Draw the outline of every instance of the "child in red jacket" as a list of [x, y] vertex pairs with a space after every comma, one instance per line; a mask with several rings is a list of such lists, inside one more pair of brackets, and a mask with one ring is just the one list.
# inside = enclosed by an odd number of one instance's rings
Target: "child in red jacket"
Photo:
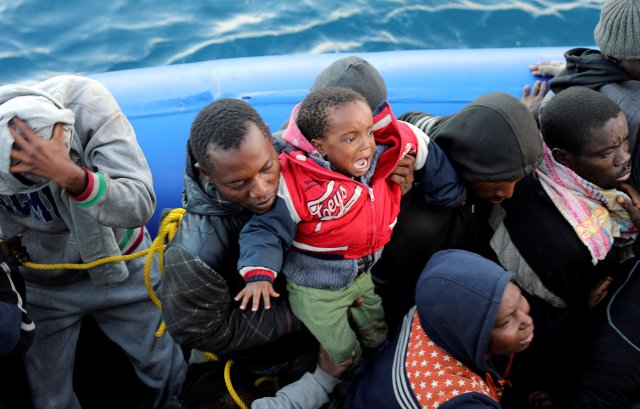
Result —
[[[287, 288], [292, 309], [319, 341], [335, 362], [342, 362], [358, 350], [358, 337], [363, 347], [373, 349], [386, 340], [387, 330], [380, 298], [375, 293], [369, 270], [379, 258], [383, 247], [389, 240], [400, 208], [401, 188], [386, 179], [406, 154], [416, 155], [415, 169], [434, 186], [429, 195], [433, 203], [448, 207], [458, 206], [465, 198], [465, 191], [452, 168], [441, 171], [437, 178], [425, 171], [429, 138], [416, 128], [396, 120], [385, 101], [373, 116], [366, 99], [354, 91], [344, 88], [325, 88], [311, 92], [293, 113], [283, 137], [290, 146], [280, 155], [281, 174], [278, 195], [263, 198], [265, 213], [255, 216], [245, 225], [240, 238], [241, 253], [238, 268], [248, 285], [236, 297], [243, 309], [251, 299], [255, 311], [262, 297], [268, 309], [270, 296], [278, 296], [270, 285], [281, 268], [287, 277]], [[350, 312], [359, 336], [352, 330], [347, 319], [347, 309], [360, 296], [365, 302]], [[284, 261], [283, 255], [291, 245]]]

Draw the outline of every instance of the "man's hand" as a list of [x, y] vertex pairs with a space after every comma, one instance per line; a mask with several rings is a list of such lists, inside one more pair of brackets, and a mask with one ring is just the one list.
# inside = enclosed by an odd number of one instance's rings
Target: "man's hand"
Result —
[[359, 308], [363, 303], [364, 305], [364, 297], [359, 297], [354, 300], [354, 301], [349, 307], [347, 310], [347, 316], [350, 320], [352, 317], [351, 309], [354, 308]]
[[587, 303], [589, 309], [593, 308], [598, 305], [601, 301], [605, 299], [608, 293], [608, 289], [614, 279], [611, 277], [606, 277], [601, 280], [594, 286], [590, 292], [589, 297]]
[[401, 189], [403, 195], [407, 193], [411, 188], [413, 184], [414, 180], [414, 174], [415, 156], [407, 154], [399, 162], [396, 167], [392, 172], [387, 178], [387, 181], [395, 183], [399, 185]]
[[528, 66], [534, 76], [547, 77], [545, 76], [553, 77], [557, 76], [566, 66], [566, 61], [549, 61], [547, 62], [538, 62], [535, 64]]
[[539, 122], [539, 113], [542, 102], [547, 92], [548, 84], [544, 81], [536, 80], [532, 88], [529, 84], [524, 85], [520, 101], [524, 104], [535, 119], [538, 124]]
[[257, 311], [260, 303], [260, 298], [264, 299], [264, 309], [270, 309], [270, 297], [279, 297], [279, 293], [274, 290], [272, 283], [265, 281], [254, 281], [246, 284], [245, 288], [241, 291], [238, 294], [234, 299], [236, 301], [242, 300], [239, 308], [242, 310], [246, 309], [247, 304], [252, 300], [252, 311]]
[[64, 141], [62, 124], [58, 123], [54, 126], [53, 137], [49, 140], [45, 140], [37, 134], [23, 121], [15, 116], [10, 122], [9, 130], [15, 142], [11, 155], [11, 159], [18, 162], [9, 168], [12, 173], [27, 173], [53, 182], [65, 189], [73, 195], [79, 195], [85, 190], [88, 182], [85, 171], [70, 159], [69, 150]]
[[353, 363], [353, 356], [348, 358], [341, 362], [335, 363], [330, 357], [324, 348], [320, 345], [318, 356], [318, 366], [328, 374], [334, 378], [340, 379]]
[[547, 392], [537, 391], [530, 394], [528, 399], [531, 408], [536, 409], [550, 409], [554, 408], [554, 405], [550, 395]]
[[631, 199], [622, 196], [618, 196], [617, 200], [621, 205], [627, 212], [633, 224], [638, 228], [640, 228], [640, 193], [633, 186], [628, 183], [622, 183], [618, 188], [628, 194]]

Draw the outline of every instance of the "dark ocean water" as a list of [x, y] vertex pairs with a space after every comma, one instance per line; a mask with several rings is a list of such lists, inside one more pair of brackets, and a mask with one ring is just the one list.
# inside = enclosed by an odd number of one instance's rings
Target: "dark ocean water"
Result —
[[603, 1], [583, 1], [459, 0], [448, 1], [366, 0], [346, 1], [324, 0], [265, 0], [179, 1], [157, 0], [124, 1], [78, 0], [56, 1], [32, 0], [2, 0], [0, 8], [0, 83], [19, 82], [30, 83], [61, 73], [82, 74], [235, 57], [298, 53], [352, 52], [418, 49], [593, 45], [593, 32]]

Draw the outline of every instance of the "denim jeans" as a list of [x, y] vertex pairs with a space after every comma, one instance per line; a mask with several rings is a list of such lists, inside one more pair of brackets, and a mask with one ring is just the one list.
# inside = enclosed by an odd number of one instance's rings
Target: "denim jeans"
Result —
[[[36, 335], [33, 345], [25, 355], [25, 364], [35, 409], [78, 409], [80, 405], [73, 389], [73, 369], [76, 348], [82, 317], [92, 316], [105, 334], [115, 343], [121, 347], [129, 358], [140, 380], [156, 393], [154, 408], [163, 408], [170, 397], [178, 394], [186, 372], [186, 363], [179, 345], [171, 338], [168, 332], [159, 338], [154, 335], [162, 320], [161, 311], [152, 302], [144, 284], [144, 257], [127, 262], [130, 276], [120, 283], [96, 287], [87, 276], [79, 281], [62, 286], [39, 285], [27, 283], [27, 299], [29, 312], [36, 325]], [[152, 282], [157, 293], [161, 281], [156, 262], [152, 268]], [[145, 240], [137, 249], [143, 249], [149, 246], [151, 240], [146, 235]]]

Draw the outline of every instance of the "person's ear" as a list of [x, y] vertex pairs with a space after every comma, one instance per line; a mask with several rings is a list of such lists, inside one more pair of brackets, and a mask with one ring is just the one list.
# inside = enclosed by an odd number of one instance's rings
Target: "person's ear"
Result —
[[552, 155], [555, 161], [569, 168], [573, 169], [574, 167], [575, 159], [573, 154], [563, 149], [559, 148], [554, 148], [552, 151]]
[[323, 145], [322, 140], [318, 139], [313, 139], [310, 141], [313, 146], [320, 154], [320, 155], [325, 156], [324, 146]]
[[209, 173], [203, 166], [196, 162], [194, 166], [198, 174], [204, 178], [207, 182], [211, 182], [211, 178]]

